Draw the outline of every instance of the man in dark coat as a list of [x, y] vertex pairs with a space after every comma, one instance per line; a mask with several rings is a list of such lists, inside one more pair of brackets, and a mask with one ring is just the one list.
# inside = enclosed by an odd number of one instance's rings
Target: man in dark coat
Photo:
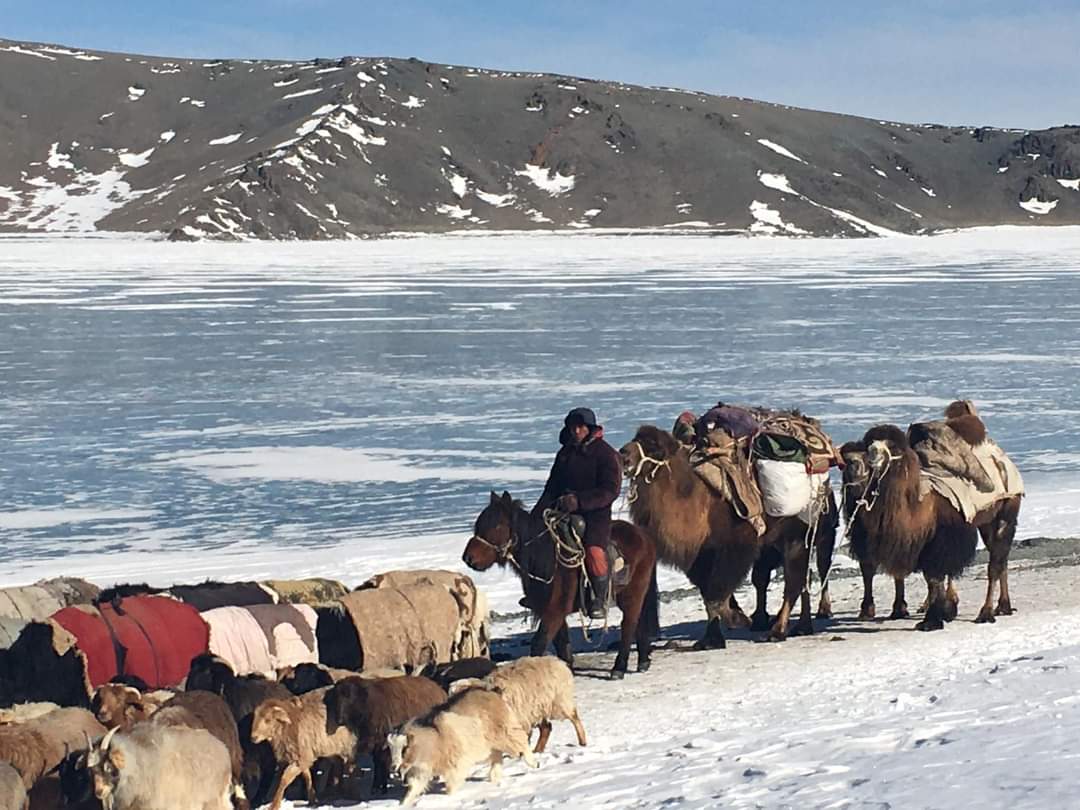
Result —
[[559, 440], [562, 446], [557, 454], [543, 492], [532, 512], [538, 515], [550, 507], [569, 513], [579, 514], [585, 519], [586, 533], [584, 538], [586, 568], [592, 587], [592, 599], [587, 611], [592, 618], [604, 618], [608, 588], [609, 570], [607, 552], [611, 531], [611, 507], [621, 491], [622, 471], [619, 454], [603, 439], [603, 427], [597, 424], [595, 414], [589, 408], [575, 408], [566, 416]]

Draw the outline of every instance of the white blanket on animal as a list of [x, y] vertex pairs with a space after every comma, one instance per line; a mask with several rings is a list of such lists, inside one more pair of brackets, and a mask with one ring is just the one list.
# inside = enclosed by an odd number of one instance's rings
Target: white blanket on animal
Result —
[[830, 485], [828, 472], [812, 474], [808, 473], [803, 463], [758, 458], [754, 462], [757, 481], [761, 493], [765, 513], [772, 517], [783, 517], [798, 516], [800, 520], [808, 525], [812, 525], [822, 510], [826, 491]]
[[970, 480], [931, 468], [922, 470], [922, 491], [924, 496], [932, 490], [946, 498], [964, 517], [970, 524], [977, 514], [1001, 500], [1025, 494], [1022, 478], [1017, 468], [1002, 448], [989, 438], [973, 448], [974, 455], [995, 485], [991, 492], [982, 492]]

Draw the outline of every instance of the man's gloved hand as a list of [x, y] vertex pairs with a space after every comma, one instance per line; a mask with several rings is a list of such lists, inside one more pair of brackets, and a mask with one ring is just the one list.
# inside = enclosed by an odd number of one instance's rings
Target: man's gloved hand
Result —
[[567, 493], [559, 498], [556, 502], [555, 506], [560, 511], [568, 513], [573, 513], [578, 511], [579, 505], [578, 499], [576, 495], [572, 493]]

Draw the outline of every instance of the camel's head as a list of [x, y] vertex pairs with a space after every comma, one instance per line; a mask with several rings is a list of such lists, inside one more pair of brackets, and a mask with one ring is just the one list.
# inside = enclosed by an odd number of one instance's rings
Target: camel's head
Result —
[[895, 425], [878, 425], [866, 432], [862, 443], [866, 449], [866, 459], [872, 472], [878, 475], [883, 475], [891, 463], [902, 458], [909, 449], [908, 441], [905, 433]]
[[619, 449], [624, 472], [631, 479], [642, 472], [643, 463], [649, 459], [661, 462], [669, 460], [678, 453], [680, 446], [674, 437], [666, 431], [651, 425], [642, 425], [638, 430], [632, 440]]
[[861, 441], [850, 441], [841, 446], [839, 451], [845, 465], [843, 472], [843, 483], [853, 485], [864, 484], [870, 477], [870, 468], [866, 448]]
[[501, 496], [492, 491], [489, 503], [475, 520], [473, 536], [468, 541], [462, 558], [466, 565], [477, 571], [485, 571], [496, 563], [505, 564], [512, 551], [514, 514], [518, 505], [513, 499], [509, 492], [504, 491]]

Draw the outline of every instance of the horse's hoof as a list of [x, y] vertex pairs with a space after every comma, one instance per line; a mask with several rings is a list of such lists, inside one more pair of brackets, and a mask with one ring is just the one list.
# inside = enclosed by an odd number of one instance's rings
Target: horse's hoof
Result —
[[876, 617], [876, 611], [874, 605], [864, 606], [861, 608], [857, 618], [860, 621], [873, 621]]
[[958, 604], [951, 602], [946, 602], [946, 603], [943, 609], [943, 618], [945, 622], [950, 622], [956, 619], [958, 612]]
[[610, 680], [623, 680], [626, 674], [625, 670], [617, 669], [613, 669], [610, 674]]
[[1016, 611], [1012, 608], [1010, 603], [1000, 603], [1000, 601], [994, 612], [995, 615], [1004, 616], [1012, 615]]
[[754, 613], [750, 626], [750, 630], [754, 632], [763, 632], [767, 631], [772, 627], [773, 619], [769, 617], [767, 613]]
[[649, 660], [638, 661], [637, 672], [642, 673], [649, 671], [651, 667], [651, 661]]
[[989, 607], [984, 606], [974, 621], [976, 624], [995, 623], [996, 619], [994, 614]]
[[935, 619], [927, 617], [915, 625], [915, 629], [922, 632], [926, 632], [940, 630], [944, 629], [944, 622], [940, 619]]
[[815, 615], [816, 619], [828, 620], [833, 618], [833, 613], [831, 609], [825, 610], [819, 609]]
[[762, 639], [767, 642], [774, 643], [782, 642], [787, 639], [788, 633], [774, 628]]

